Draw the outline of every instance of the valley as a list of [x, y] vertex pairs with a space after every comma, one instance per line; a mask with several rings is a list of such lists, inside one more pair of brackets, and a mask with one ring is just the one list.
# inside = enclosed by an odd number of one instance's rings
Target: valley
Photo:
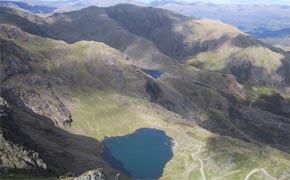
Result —
[[1, 165], [9, 169], [10, 174], [3, 176], [6, 180], [15, 173], [21, 177], [32, 176], [54, 179], [65, 175], [74, 176], [86, 175], [91, 170], [101, 169], [108, 179], [114, 179], [118, 173], [123, 180], [131, 178], [108, 164], [102, 157], [104, 145], [102, 141], [107, 137], [127, 136], [139, 129], [148, 128], [162, 130], [173, 142], [173, 156], [165, 165], [161, 179], [199, 179], [246, 180], [287, 179], [290, 173], [289, 118], [289, 53], [278, 47], [274, 47], [255, 39], [227, 24], [214, 20], [192, 18], [161, 9], [124, 4], [109, 7], [90, 7], [75, 11], [53, 14], [47, 18], [14, 9], [0, 8], [0, 46], [1, 50], [0, 81], [1, 108], [0, 135], [0, 143], [9, 145], [1, 147]]

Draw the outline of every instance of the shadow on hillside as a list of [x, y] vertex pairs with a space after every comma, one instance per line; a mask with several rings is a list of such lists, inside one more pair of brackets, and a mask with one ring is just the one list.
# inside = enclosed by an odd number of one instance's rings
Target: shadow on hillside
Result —
[[278, 47], [276, 47], [270, 44], [268, 44], [254, 37], [247, 35], [241, 34], [239, 35], [233, 39], [232, 38], [231, 44], [237, 47], [243, 48], [254, 47], [262, 47], [267, 48], [274, 52], [279, 53], [283, 55], [287, 56], [287, 52], [286, 52], [282, 49]]
[[248, 36], [243, 34], [239, 34], [239, 35], [231, 40], [231, 44], [237, 47], [244, 48], [252, 47], [256, 47], [260, 46], [262, 42], [250, 36]]
[[283, 78], [284, 76], [284, 83], [289, 86], [290, 84], [290, 54], [288, 55], [287, 55], [281, 60], [282, 64], [278, 70], [277, 69], [277, 73], [281, 75]]
[[[217, 50], [222, 46], [228, 41], [232, 38], [228, 35], [224, 35], [217, 39], [208, 40], [200, 42], [202, 41], [199, 41], [195, 42], [192, 47], [188, 50], [185, 49], [186, 53], [185, 51], [182, 57], [181, 55], [182, 59], [184, 58], [188, 58], [190, 56], [194, 56], [204, 52], [213, 52]], [[185, 37], [183, 41], [186, 41]]]
[[236, 55], [231, 55], [230, 58], [231, 59], [235, 62], [241, 61], [241, 63], [235, 64], [229, 64], [220, 72], [228, 72], [235, 76], [237, 81], [242, 84], [249, 84], [259, 86], [264, 86], [268, 84], [270, 79], [272, 78], [272, 75], [268, 73], [266, 69], [264, 68], [253, 65], [253, 63], [245, 59], [234, 56]]
[[[38, 24], [32, 21], [28, 20], [28, 17], [22, 17], [13, 11], [13, 9], [6, 8], [2, 7], [0, 7], [0, 15], [1, 13], [0, 23], [5, 24], [9, 24], [14, 25], [18, 27], [24, 31], [32, 34], [44, 37], [48, 36], [40, 29], [40, 28]], [[35, 17], [37, 16], [29, 14], [25, 16], [28, 16]], [[38, 16], [36, 19], [40, 19]]]
[[56, 127], [51, 119], [39, 115], [35, 113], [30, 109], [26, 107], [19, 101], [15, 101], [8, 97], [8, 94], [4, 92], [2, 95], [12, 107], [12, 116], [6, 124], [7, 133], [5, 137], [15, 144], [25, 147], [28, 151], [32, 150], [39, 153], [40, 158], [46, 163], [49, 174], [53, 174], [55, 176], [59, 176], [71, 172], [77, 175], [81, 174], [89, 170], [102, 168], [109, 178], [113, 178], [118, 172], [109, 167], [102, 159], [102, 143], [92, 138], [80, 135], [73, 134], [68, 132], [63, 129]]
[[59, 180], [59, 178], [57, 177], [53, 177], [53, 175], [49, 174], [41, 174], [40, 175], [39, 170], [30, 170], [18, 168], [14, 168], [12, 169], [8, 169], [8, 170], [7, 174], [0, 174], [0, 179], [3, 180]]
[[[257, 107], [250, 108], [242, 105], [242, 102], [239, 102], [233, 95], [222, 92], [216, 92], [215, 95], [209, 92], [207, 87], [198, 87], [199, 85], [186, 84], [176, 80], [173, 82], [180, 82], [172, 86], [177, 87], [182, 87], [182, 89], [175, 89], [184, 93], [182, 97], [177, 96], [171, 97], [167, 95], [164, 89], [159, 87], [159, 84], [154, 84], [154, 86], [150, 88], [148, 93], [153, 94], [153, 102], [158, 103], [169, 110], [182, 115], [188, 119], [193, 118], [187, 114], [190, 111], [194, 111], [194, 104], [186, 103], [189, 102], [197, 103], [199, 108], [203, 108], [210, 117], [205, 121], [200, 121], [196, 118], [193, 119], [203, 128], [217, 134], [228, 136], [259, 145], [267, 145], [285, 152], [290, 153], [289, 126], [290, 122], [286, 117], [280, 116], [261, 110]], [[226, 97], [229, 107], [221, 105], [221, 100]], [[204, 97], [199, 97], [197, 92], [197, 94], [192, 91], [200, 88], [202, 89], [200, 94]], [[169, 107], [164, 104], [165, 101], [173, 103]], [[221, 97], [221, 99], [215, 101], [212, 97]], [[203, 106], [201, 102], [208, 99]], [[186, 101], [181, 100], [186, 96]], [[189, 109], [182, 109], [187, 108]]]
[[269, 113], [269, 112], [261, 110], [258, 108], [252, 108], [241, 106], [239, 108], [233, 107], [229, 110], [230, 120], [234, 127], [239, 129], [240, 132], [235, 134], [239, 137], [243, 137], [248, 141], [255, 141], [261, 145], [268, 145], [274, 148], [278, 149], [287, 153], [290, 153], [290, 133], [289, 131], [290, 127], [290, 123], [289, 119], [284, 117]]

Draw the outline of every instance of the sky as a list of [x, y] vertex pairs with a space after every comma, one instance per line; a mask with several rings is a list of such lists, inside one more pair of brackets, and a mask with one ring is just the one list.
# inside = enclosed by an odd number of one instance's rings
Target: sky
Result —
[[204, 2], [208, 2], [216, 4], [290, 4], [290, 0], [184, 0], [182, 1], [191, 2], [196, 2], [200, 1]]
[[[279, 4], [290, 5], [290, 0], [174, 0], [177, 1], [194, 2], [204, 2], [218, 4]], [[137, 0], [146, 3], [153, 1], [154, 0]], [[51, 2], [56, 1], [61, 1], [59, 0], [41, 0], [43, 1], [47, 1]], [[35, 1], [37, 2], [39, 0], [32, 0], [30, 1]], [[22, 1], [20, 0], [13, 0], [16, 1]], [[65, 0], [60, 0], [63, 1], [67, 1]], [[2, 0], [0, 0], [0, 1], [4, 1]], [[111, 0], [106, 0], [109, 1]], [[163, 0], [158, 0], [161, 1]], [[26, 0], [22, 0], [24, 1]]]

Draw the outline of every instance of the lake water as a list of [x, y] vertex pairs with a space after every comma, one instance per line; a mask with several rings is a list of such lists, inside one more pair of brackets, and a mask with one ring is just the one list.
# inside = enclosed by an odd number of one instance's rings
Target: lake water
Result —
[[104, 146], [103, 155], [103, 159], [109, 163], [113, 167], [121, 171], [131, 178], [135, 179], [148, 180], [154, 180], [158, 179], [162, 176], [163, 170], [167, 162], [173, 157], [173, 153], [172, 146], [173, 146], [172, 139], [166, 135], [164, 131], [148, 128], [137, 129], [134, 133], [125, 136], [105, 138], [103, 141]]
[[156, 70], [154, 70], [142, 69], [145, 73], [149, 75], [153, 78], [156, 79], [160, 77], [160, 76], [164, 73]]

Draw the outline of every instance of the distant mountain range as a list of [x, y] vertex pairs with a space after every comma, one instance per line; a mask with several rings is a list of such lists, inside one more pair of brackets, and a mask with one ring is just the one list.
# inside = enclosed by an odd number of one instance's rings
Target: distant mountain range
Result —
[[[104, 0], [70, 0], [68, 1], [47, 2], [43, 1], [26, 1], [22, 2], [8, 1], [0, 1], [0, 6], [14, 8], [36, 14], [51, 14], [57, 12], [62, 12], [81, 9], [90, 6], [108, 7], [120, 3], [128, 3], [143, 6], [151, 6], [166, 9], [189, 16], [199, 18], [206, 18], [219, 20], [232, 25], [253, 36], [262, 40], [270, 39], [276, 39], [273, 41], [266, 41], [275, 45], [276, 44], [287, 46], [290, 44], [284, 38], [289, 38], [290, 34], [289, 29], [290, 25], [289, 16], [290, 7], [287, 3], [287, 1], [277, 1], [276, 3], [282, 5], [275, 5], [262, 1], [266, 4], [261, 4], [262, 2], [257, 2], [257, 4], [249, 4], [243, 0], [243, 4], [236, 4], [230, 3], [222, 5], [220, 4], [193, 2], [168, 0], [154, 1], [148, 4], [145, 4], [136, 0], [112, 0], [108, 1]], [[229, 1], [224, 1], [225, 3]]]
[[181, 3], [186, 4], [202, 2], [206, 3], [221, 4], [256, 4], [267, 4], [274, 5], [272, 4], [285, 5], [290, 5], [290, 1], [288, 0], [278, 0], [272, 1], [274, 0], [241, 0], [237, 1], [229, 0], [158, 0], [154, 1], [154, 0], [152, 2], [164, 3], [168, 2]]
[[[185, 15], [194, 17], [199, 18], [206, 18], [219, 20], [229, 24], [233, 25], [243, 31], [254, 36], [263, 40], [266, 38], [274, 38], [279, 39], [288, 38], [290, 35], [289, 29], [290, 25], [289, 15], [290, 7], [289, 5], [281, 5], [249, 4], [234, 4], [220, 5], [209, 3], [191, 3], [171, 1], [156, 1], [151, 3], [152, 6], [160, 8], [166, 9], [180, 13]], [[275, 42], [279, 44], [286, 45], [284, 41]]]
[[35, 14], [48, 14], [54, 12], [57, 8], [53, 6], [39, 5], [34, 5], [24, 2], [17, 2], [5, 1], [1, 1], [0, 4], [3, 7], [7, 7], [20, 9], [28, 11]]
[[121, 3], [128, 3], [137, 5], [141, 6], [145, 4], [136, 0], [112, 0], [108, 1], [104, 0], [79, 0], [57, 1], [53, 2], [49, 1], [40, 1], [28, 0], [24, 0], [22, 1], [0, 1], [0, 6], [3, 7], [8, 7], [22, 10], [37, 14], [49, 14], [57, 12], [62, 12], [74, 10], [78, 10], [86, 7], [93, 6], [106, 7], [115, 5]]
[[275, 30], [289, 27], [290, 23], [288, 13], [290, 9], [290, 6], [282, 5], [255, 5], [251, 4], [247, 5], [220, 5], [209, 3], [189, 3], [170, 1], [166, 1], [162, 2], [152, 2], [151, 4], [156, 7], [167, 9], [184, 14], [184, 15], [191, 16], [198, 18], [203, 18], [216, 19], [233, 25], [239, 27], [246, 29], [251, 29], [255, 28], [262, 27], [273, 30]]

